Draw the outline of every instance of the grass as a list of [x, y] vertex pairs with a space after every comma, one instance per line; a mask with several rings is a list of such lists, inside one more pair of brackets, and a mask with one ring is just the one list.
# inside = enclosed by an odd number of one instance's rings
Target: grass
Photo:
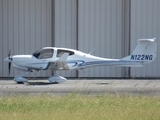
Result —
[[40, 95], [35, 95], [37, 96], [30, 95], [12, 96], [0, 97], [0, 120], [34, 120], [72, 120], [70, 119], [77, 120], [159, 120], [160, 118], [160, 99], [159, 97], [137, 96], [127, 96], [123, 95], [119, 97], [116, 96], [102, 95], [93, 96], [89, 95], [69, 94], [67, 95], [58, 96]]

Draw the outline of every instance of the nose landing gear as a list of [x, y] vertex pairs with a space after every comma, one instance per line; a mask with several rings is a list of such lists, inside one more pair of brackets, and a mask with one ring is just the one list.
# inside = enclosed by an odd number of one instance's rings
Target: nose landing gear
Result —
[[28, 82], [28, 79], [27, 79], [23, 77], [29, 74], [30, 74], [31, 71], [27, 71], [26, 73], [25, 71], [25, 74], [18, 75], [14, 77], [14, 81], [18, 83], [19, 84], [23, 84], [23, 82]]

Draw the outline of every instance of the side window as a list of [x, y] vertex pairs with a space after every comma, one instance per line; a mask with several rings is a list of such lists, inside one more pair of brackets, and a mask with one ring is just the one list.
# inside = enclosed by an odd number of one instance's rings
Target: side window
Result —
[[43, 49], [45, 50], [41, 51], [40, 56], [39, 55], [38, 59], [43, 59], [52, 58], [53, 54], [53, 49]]
[[61, 57], [64, 53], [69, 53], [69, 55], [73, 55], [75, 53], [73, 51], [65, 50], [58, 49], [57, 52], [57, 57]]
[[43, 49], [38, 51], [34, 53], [33, 52], [33, 56], [37, 58], [38, 59], [43, 59], [52, 58], [54, 50], [53, 52], [53, 49]]

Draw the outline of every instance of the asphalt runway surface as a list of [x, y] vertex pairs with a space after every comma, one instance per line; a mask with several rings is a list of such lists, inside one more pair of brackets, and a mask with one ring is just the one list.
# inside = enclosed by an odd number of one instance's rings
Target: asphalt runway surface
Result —
[[95, 95], [100, 94], [109, 94], [116, 95], [118, 96], [123, 94], [126, 95], [139, 95], [160, 96], [160, 79], [69, 79], [65, 82], [60, 83], [56, 84], [50, 83], [47, 79], [43, 79], [29, 80], [28, 83], [23, 84], [19, 84], [15, 83], [12, 79], [7, 79], [1, 78], [0, 81], [0, 95], [4, 96], [5, 95], [10, 95], [29, 94], [45, 94], [58, 95], [62, 95], [70, 93], [87, 94]]

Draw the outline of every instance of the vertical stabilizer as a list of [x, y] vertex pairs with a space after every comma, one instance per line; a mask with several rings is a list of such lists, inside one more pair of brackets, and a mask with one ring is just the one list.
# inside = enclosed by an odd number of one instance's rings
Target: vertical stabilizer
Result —
[[155, 42], [155, 38], [151, 39], [138, 39], [138, 43], [132, 54], [122, 59], [123, 60], [128, 60], [140, 62], [147, 63], [151, 62], [156, 59], [157, 47], [157, 43]]

